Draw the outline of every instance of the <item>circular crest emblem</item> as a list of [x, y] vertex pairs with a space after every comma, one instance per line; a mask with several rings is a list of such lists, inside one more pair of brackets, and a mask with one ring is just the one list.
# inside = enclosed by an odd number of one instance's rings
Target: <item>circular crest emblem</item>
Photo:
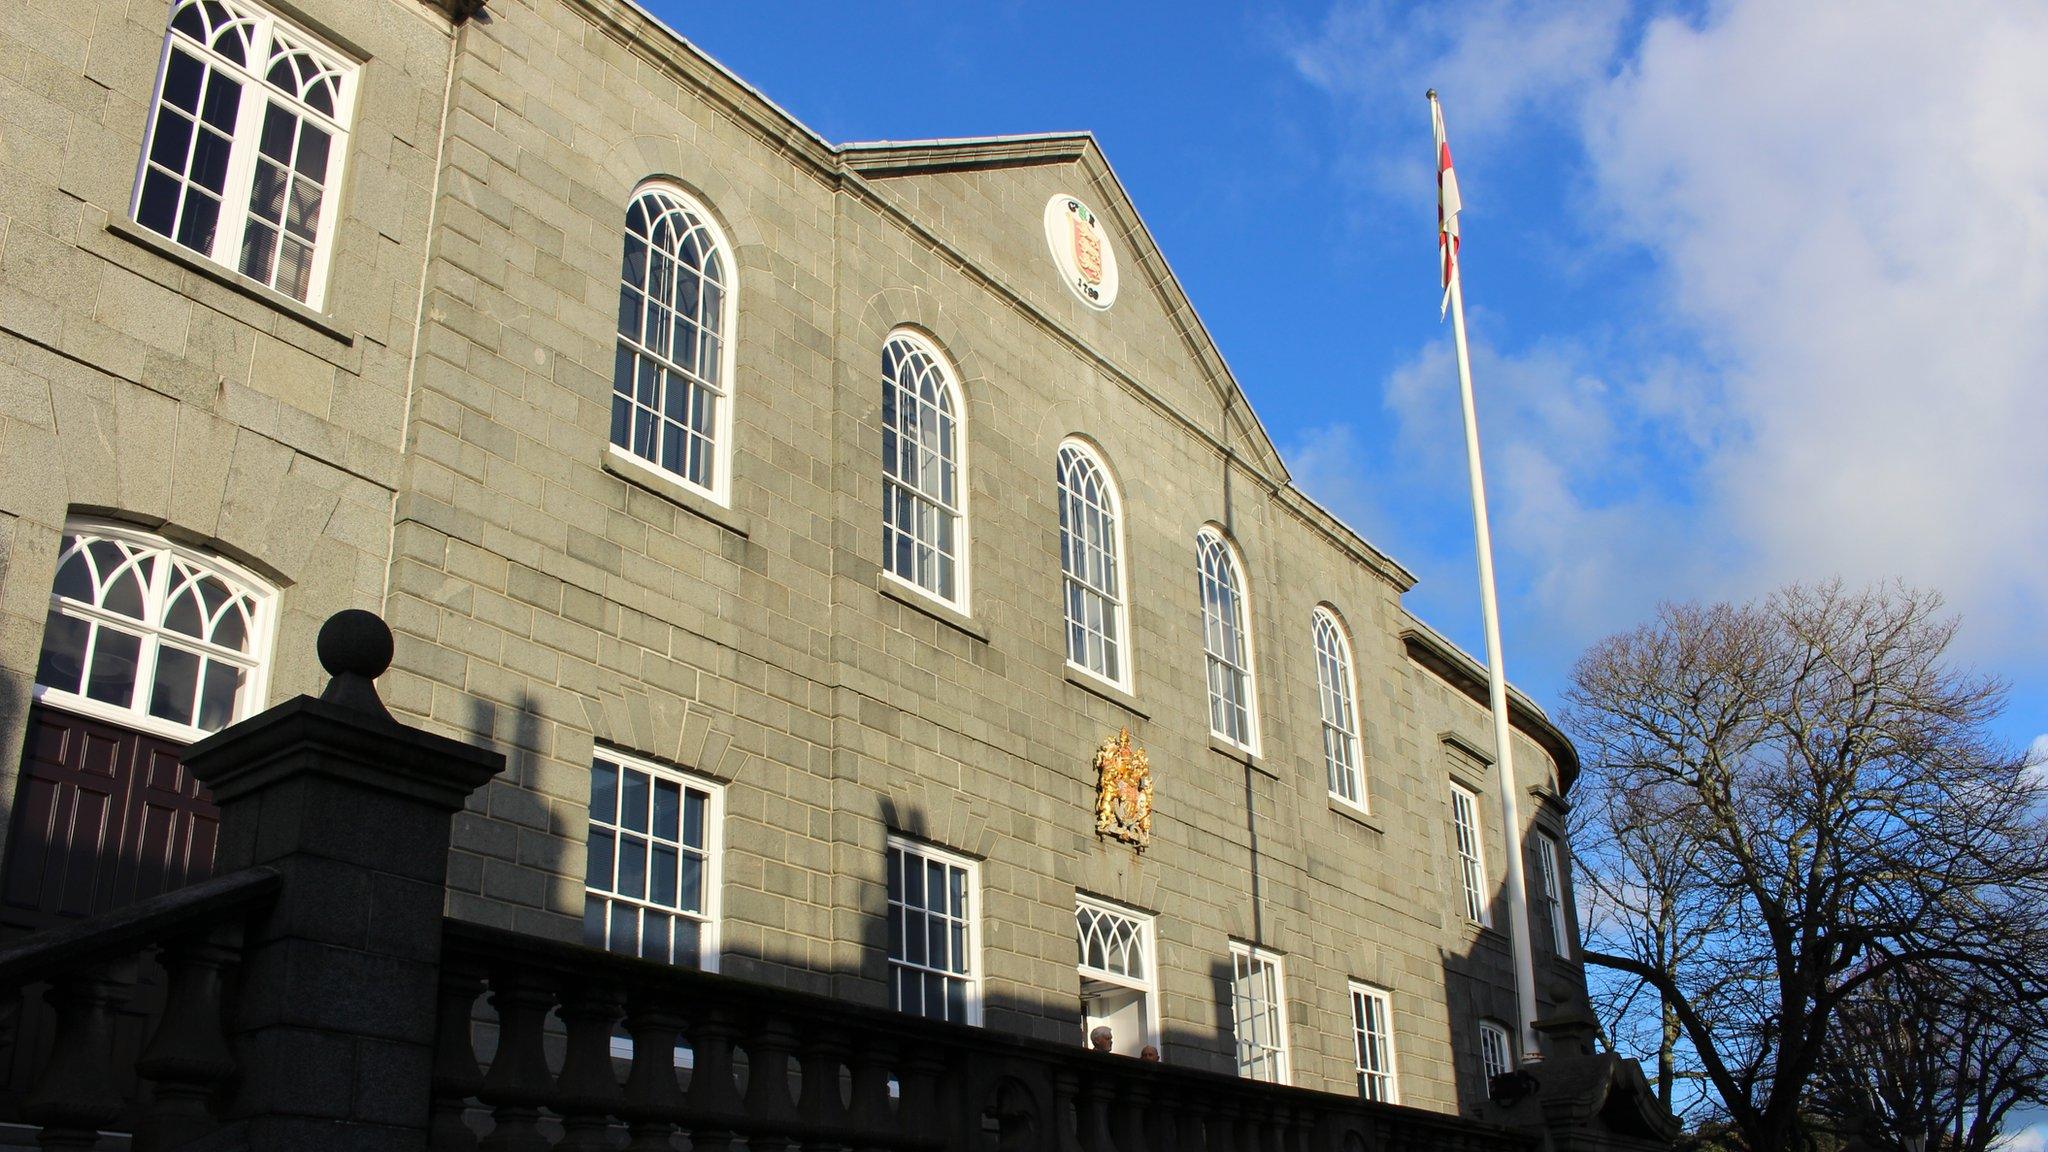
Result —
[[1099, 218], [1081, 200], [1066, 194], [1056, 194], [1048, 201], [1044, 213], [1045, 234], [1056, 266], [1067, 285], [1086, 305], [1097, 310], [1106, 310], [1115, 302], [1118, 280], [1116, 259]]

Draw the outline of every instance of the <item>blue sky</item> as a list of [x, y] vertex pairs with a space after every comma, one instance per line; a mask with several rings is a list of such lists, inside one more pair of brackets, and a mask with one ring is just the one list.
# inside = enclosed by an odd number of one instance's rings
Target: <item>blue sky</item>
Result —
[[1942, 590], [1964, 621], [1954, 654], [2013, 686], [2002, 735], [2024, 746], [2048, 730], [2048, 240], [2048, 7], [2012, 4], [1806, 6], [1749, 0], [1643, 6], [1608, 0], [1554, 6], [1501, 0], [1421, 7], [1339, 0], [1284, 5], [696, 4], [652, 0], [653, 11], [832, 142], [1091, 129], [1100, 142], [1303, 488], [1421, 576], [1409, 606], [1474, 651], [1482, 650], [1449, 330], [1438, 322], [1427, 88], [1441, 89], [1465, 199], [1466, 277], [1511, 677], [1553, 707], [1574, 658], [1592, 640], [1647, 618], [1661, 599], [1746, 598], [1793, 579], [1904, 580]]

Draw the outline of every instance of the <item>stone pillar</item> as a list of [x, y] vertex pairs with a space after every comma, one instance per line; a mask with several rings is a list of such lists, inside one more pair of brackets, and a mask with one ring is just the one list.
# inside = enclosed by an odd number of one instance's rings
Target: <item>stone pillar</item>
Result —
[[319, 657], [332, 678], [321, 698], [301, 696], [193, 745], [185, 761], [222, 808], [217, 873], [261, 864], [283, 874], [277, 902], [249, 928], [230, 1035], [242, 1076], [224, 1118], [256, 1152], [278, 1149], [415, 1150], [426, 1147], [450, 821], [468, 795], [504, 768], [502, 755], [399, 724], [383, 707], [371, 682], [391, 663], [393, 636], [375, 614], [351, 609], [329, 619], [318, 636]]

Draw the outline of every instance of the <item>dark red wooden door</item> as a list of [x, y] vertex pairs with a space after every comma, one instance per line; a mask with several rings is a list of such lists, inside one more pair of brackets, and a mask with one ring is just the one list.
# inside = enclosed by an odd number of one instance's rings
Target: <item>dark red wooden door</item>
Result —
[[32, 706], [0, 881], [0, 926], [17, 931], [102, 913], [210, 875], [220, 816], [209, 795], [181, 764], [182, 744], [38, 705]]

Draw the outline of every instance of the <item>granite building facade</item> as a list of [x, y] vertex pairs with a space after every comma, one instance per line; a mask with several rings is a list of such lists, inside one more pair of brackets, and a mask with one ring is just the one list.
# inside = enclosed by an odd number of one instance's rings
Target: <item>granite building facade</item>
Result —
[[[317, 683], [311, 631], [337, 608], [378, 610], [399, 636], [383, 699], [407, 721], [504, 750], [511, 766], [457, 818], [448, 915], [1075, 1045], [1101, 1026], [1118, 1052], [1477, 1115], [1516, 1014], [1499, 864], [1506, 851], [1480, 666], [1401, 607], [1413, 576], [1299, 492], [1092, 136], [832, 145], [633, 5], [619, 0], [101, 0], [30, 3], [0, 40], [0, 743], [6, 746], [0, 914], [13, 932], [107, 909], [207, 870], [211, 806], [176, 761], [184, 743]], [[1514, 698], [1542, 1022], [1553, 1059], [1592, 1053], [1562, 817], [1577, 761], [1535, 704]], [[1149, 763], [1148, 844], [1098, 833], [1098, 752], [1124, 730]]]

